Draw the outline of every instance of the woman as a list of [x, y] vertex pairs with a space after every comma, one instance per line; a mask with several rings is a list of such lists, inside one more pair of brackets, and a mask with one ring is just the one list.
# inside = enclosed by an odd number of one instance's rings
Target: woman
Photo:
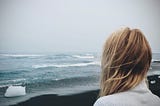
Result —
[[145, 79], [151, 63], [152, 55], [150, 46], [148, 42], [143, 34], [139, 29], [135, 29], [123, 28], [111, 34], [111, 35], [107, 40], [104, 46], [101, 63], [102, 72], [101, 79], [101, 83], [100, 98], [95, 102], [94, 106], [160, 106], [160, 99], [149, 90], [145, 82]]

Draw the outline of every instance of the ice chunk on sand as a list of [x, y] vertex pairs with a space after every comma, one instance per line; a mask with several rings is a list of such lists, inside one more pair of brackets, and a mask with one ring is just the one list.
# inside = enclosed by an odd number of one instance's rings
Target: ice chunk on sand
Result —
[[9, 86], [6, 91], [4, 96], [6, 97], [10, 97], [21, 96], [26, 95], [25, 87], [21, 86]]

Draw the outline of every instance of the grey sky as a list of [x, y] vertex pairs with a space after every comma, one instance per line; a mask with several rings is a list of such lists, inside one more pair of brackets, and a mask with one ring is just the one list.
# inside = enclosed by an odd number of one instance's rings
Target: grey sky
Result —
[[160, 0], [0, 0], [0, 52], [6, 52], [31, 53], [42, 52], [40, 53], [51, 52], [68, 52], [72, 51], [95, 52], [101, 52], [102, 47], [105, 40], [110, 33], [122, 26], [128, 26], [132, 28], [140, 28], [144, 33], [149, 41], [152, 48], [153, 52], [160, 52], [160, 48], [159, 44], [160, 40], [160, 5]]

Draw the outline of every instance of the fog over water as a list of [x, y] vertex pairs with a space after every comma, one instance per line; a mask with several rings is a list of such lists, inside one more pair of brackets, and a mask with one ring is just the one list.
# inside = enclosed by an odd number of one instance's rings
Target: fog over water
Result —
[[156, 0], [152, 1], [153, 0], [0, 0], [0, 52], [5, 53], [41, 53], [64, 52], [101, 52], [102, 47], [105, 40], [110, 33], [122, 26], [128, 26], [132, 28], [139, 28], [143, 31], [150, 43], [152, 48], [153, 52], [160, 52], [159, 42], [160, 40], [160, 20], [160, 1]]

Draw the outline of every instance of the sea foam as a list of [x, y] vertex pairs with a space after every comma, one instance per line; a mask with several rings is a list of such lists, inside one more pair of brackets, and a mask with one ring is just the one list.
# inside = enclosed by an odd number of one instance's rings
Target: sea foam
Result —
[[0, 88], [7, 87], [13, 85], [21, 85], [25, 83], [26, 79], [22, 79], [24, 78], [20, 79], [6, 80], [0, 81]]
[[80, 67], [92, 65], [100, 65], [100, 62], [96, 61], [92, 62], [86, 63], [84, 63], [69, 64], [46, 64], [34, 65], [31, 67], [36, 68], [40, 68], [53, 67], [59, 68], [66, 67]]
[[40, 57], [45, 55], [32, 54], [0, 54], [0, 56], [11, 57], [16, 57], [14, 58], [19, 57]]
[[85, 56], [77, 55], [73, 55], [73, 57], [84, 59], [93, 59], [95, 57], [92, 55], [83, 55]]

